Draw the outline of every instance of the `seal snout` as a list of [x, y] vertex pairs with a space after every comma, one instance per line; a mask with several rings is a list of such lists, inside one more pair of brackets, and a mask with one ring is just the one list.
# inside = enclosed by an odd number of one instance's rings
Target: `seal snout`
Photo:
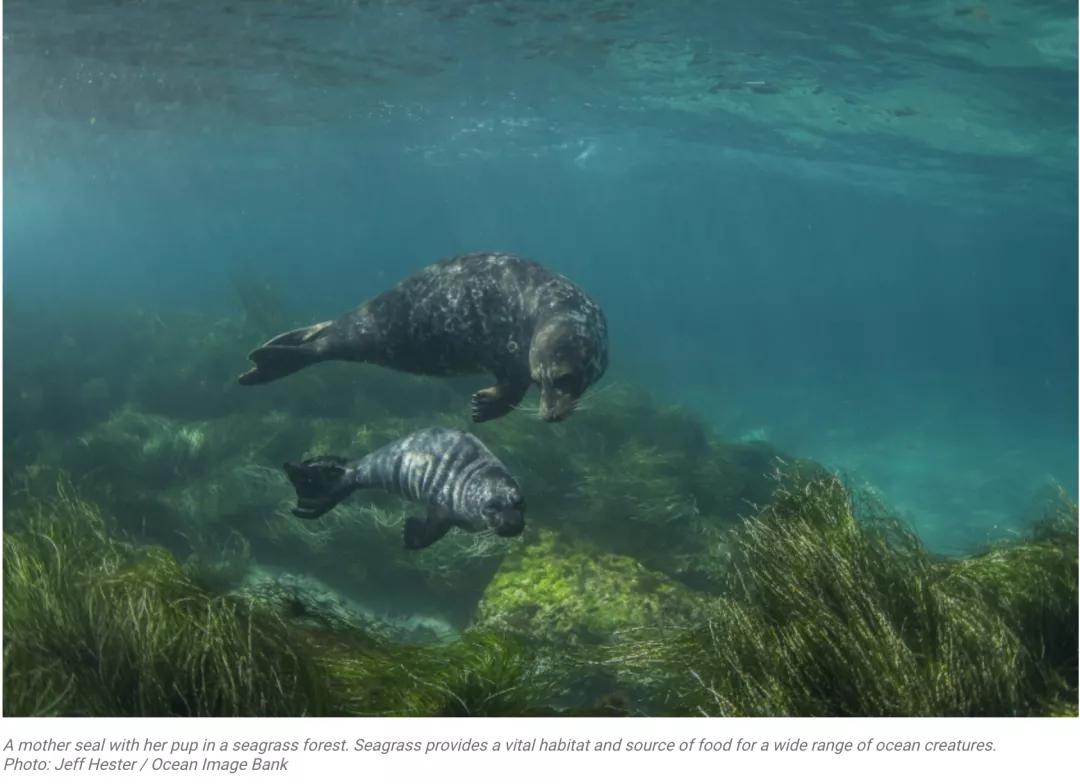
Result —
[[569, 408], [562, 410], [552, 408], [547, 410], [541, 411], [540, 416], [542, 421], [550, 423], [559, 422], [567, 418], [574, 408]]
[[578, 399], [568, 395], [542, 389], [539, 410], [539, 416], [542, 421], [550, 423], [563, 421], [577, 409]]
[[495, 528], [495, 532], [498, 536], [507, 537], [511, 537], [519, 535], [524, 529], [525, 526], [524, 509], [518, 509], [516, 510], [509, 510], [501, 516], [501, 519]]
[[519, 491], [515, 490], [507, 495], [490, 501], [485, 508], [484, 516], [489, 527], [496, 535], [504, 537], [511, 537], [519, 535], [525, 527], [525, 502]]

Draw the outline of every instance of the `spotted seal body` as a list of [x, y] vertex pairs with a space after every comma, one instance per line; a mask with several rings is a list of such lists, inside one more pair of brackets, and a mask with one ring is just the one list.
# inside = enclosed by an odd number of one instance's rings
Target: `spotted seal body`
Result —
[[297, 505], [292, 512], [299, 517], [314, 518], [326, 513], [356, 490], [374, 488], [381, 489], [407, 499], [427, 504], [427, 519], [410, 518], [405, 521], [405, 546], [411, 549], [427, 547], [445, 535], [453, 525], [474, 532], [490, 530], [501, 536], [517, 536], [524, 528], [524, 498], [517, 483], [506, 468], [477, 437], [460, 430], [444, 428], [430, 428], [418, 431], [357, 460], [326, 456], [288, 464], [284, 468], [297, 493]]
[[439, 376], [484, 372], [494, 373], [496, 384], [473, 393], [472, 418], [481, 422], [504, 415], [521, 401], [532, 382], [540, 386], [540, 416], [548, 422], [568, 417], [587, 388], [602, 376], [607, 366], [607, 325], [600, 306], [572, 282], [537, 263], [514, 255], [491, 253], [452, 257], [427, 267], [337, 319], [284, 333], [259, 347], [249, 356], [256, 366], [239, 377], [240, 384], [261, 384], [288, 375], [310, 364], [329, 359], [369, 362], [404, 371]]

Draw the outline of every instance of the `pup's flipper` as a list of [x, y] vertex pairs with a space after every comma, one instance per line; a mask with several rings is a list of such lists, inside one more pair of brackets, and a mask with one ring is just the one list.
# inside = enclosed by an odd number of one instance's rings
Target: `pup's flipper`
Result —
[[452, 518], [437, 507], [430, 506], [425, 519], [410, 517], [405, 521], [404, 542], [406, 549], [422, 549], [431, 545], [443, 537], [449, 531], [453, 524]]
[[286, 463], [284, 469], [297, 494], [297, 503], [292, 511], [295, 516], [307, 519], [316, 518], [326, 513], [352, 493], [356, 486], [348, 478], [345, 458], [325, 456], [302, 461]]

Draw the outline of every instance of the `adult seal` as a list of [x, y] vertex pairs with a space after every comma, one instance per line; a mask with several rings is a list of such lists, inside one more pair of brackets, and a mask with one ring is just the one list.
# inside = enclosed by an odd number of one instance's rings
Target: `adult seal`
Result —
[[278, 335], [249, 354], [255, 366], [238, 378], [243, 385], [267, 383], [317, 362], [333, 359], [372, 363], [412, 373], [441, 376], [485, 372], [495, 375], [495, 384], [472, 394], [472, 419], [479, 422], [502, 416], [520, 403], [532, 382], [540, 387], [539, 415], [546, 421], [560, 421], [572, 413], [585, 390], [605, 373], [608, 358], [606, 318], [598, 304], [571, 281], [533, 261], [509, 254], [488, 253], [456, 256], [431, 265], [338, 318]]
[[476, 533], [490, 531], [501, 536], [516, 536], [524, 529], [525, 502], [518, 484], [506, 468], [478, 438], [459, 429], [430, 428], [415, 432], [357, 460], [327, 456], [286, 464], [284, 468], [296, 491], [298, 502], [292, 513], [301, 518], [316, 518], [329, 511], [356, 490], [378, 488], [407, 499], [427, 504], [426, 518], [411, 517], [406, 520], [404, 534], [405, 548], [422, 549], [439, 540], [454, 526]]

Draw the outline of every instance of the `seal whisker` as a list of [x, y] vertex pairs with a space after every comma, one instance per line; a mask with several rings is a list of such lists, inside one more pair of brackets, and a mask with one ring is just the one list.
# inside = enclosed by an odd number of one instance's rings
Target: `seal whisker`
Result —
[[587, 389], [580, 397], [578, 401], [591, 401], [609, 393], [614, 390], [622, 386], [621, 382], [614, 381], [601, 386]]

